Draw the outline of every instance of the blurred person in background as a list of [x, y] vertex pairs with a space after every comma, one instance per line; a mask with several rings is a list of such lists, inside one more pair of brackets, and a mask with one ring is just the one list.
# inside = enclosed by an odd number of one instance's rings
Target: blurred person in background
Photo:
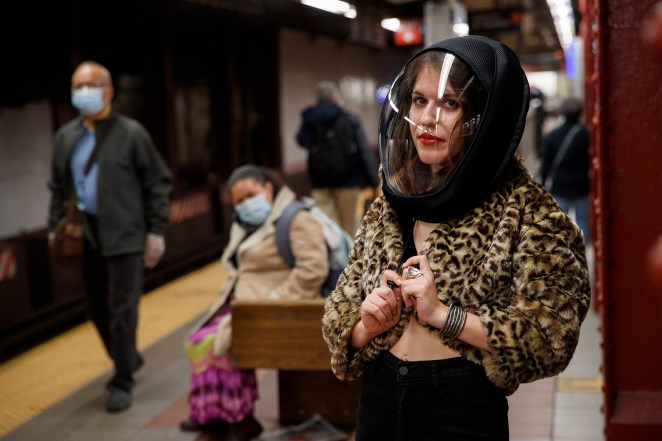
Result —
[[329, 217], [335, 221], [352, 237], [356, 234], [357, 218], [357, 205], [361, 187], [372, 187], [376, 198], [378, 184], [376, 159], [368, 145], [365, 135], [357, 117], [347, 112], [342, 108], [340, 95], [334, 82], [322, 81], [317, 86], [317, 104], [307, 108], [302, 112], [302, 122], [297, 135], [297, 142], [308, 151], [308, 173], [312, 196], [316, 203]]
[[218, 301], [188, 336], [185, 345], [192, 371], [188, 402], [190, 416], [180, 424], [181, 430], [198, 430], [214, 432], [227, 432], [224, 439], [230, 441], [248, 441], [262, 432], [262, 425], [253, 417], [254, 403], [258, 398], [255, 371], [234, 368], [230, 351], [232, 300], [271, 300], [316, 298], [320, 296], [321, 287], [328, 274], [328, 255], [321, 224], [306, 210], [299, 210], [292, 219], [289, 238], [295, 266], [290, 268], [279, 252], [276, 242], [276, 223], [287, 206], [296, 199], [296, 194], [288, 187], [282, 185], [261, 168], [253, 165], [244, 165], [234, 170], [230, 176], [227, 185], [235, 212], [228, 242], [220, 261], [229, 276], [221, 287]]
[[543, 139], [541, 148], [542, 156], [541, 178], [544, 185], [549, 190], [566, 213], [574, 212], [576, 221], [583, 233], [586, 245], [590, 244], [589, 215], [589, 193], [590, 189], [589, 176], [590, 161], [588, 152], [589, 144], [589, 133], [587, 129], [580, 121], [582, 110], [582, 104], [577, 98], [569, 97], [561, 102], [559, 110], [564, 119], [562, 124], [548, 133]]
[[107, 386], [110, 392], [105, 405], [108, 413], [126, 410], [132, 403], [133, 373], [145, 363], [136, 346], [136, 334], [139, 300], [142, 293], [143, 265], [152, 268], [158, 263], [165, 250], [164, 234], [169, 212], [169, 197], [171, 190], [171, 174], [144, 127], [137, 121], [113, 111], [111, 102], [114, 92], [111, 76], [106, 67], [88, 60], [78, 66], [71, 79], [71, 101], [81, 115], [61, 127], [55, 135], [51, 178], [48, 185], [52, 193], [49, 220], [49, 244], [53, 240], [55, 227], [63, 216], [72, 192], [76, 192], [76, 205], [83, 214], [85, 233], [83, 268], [88, 305], [92, 320], [114, 365], [114, 374]]

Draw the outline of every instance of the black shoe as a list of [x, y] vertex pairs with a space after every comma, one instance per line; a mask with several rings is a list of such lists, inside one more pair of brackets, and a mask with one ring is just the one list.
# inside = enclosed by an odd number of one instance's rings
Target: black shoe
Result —
[[214, 432], [223, 432], [227, 430], [229, 426], [227, 422], [220, 420], [213, 420], [207, 423], [203, 424], [198, 423], [194, 421], [188, 419], [180, 422], [180, 429], [183, 431], [191, 431]]
[[257, 437], [262, 433], [263, 429], [262, 425], [251, 415], [248, 415], [245, 419], [238, 423], [230, 425], [229, 431], [225, 441], [249, 441]]
[[106, 402], [106, 411], [112, 413], [124, 411], [130, 407], [132, 403], [132, 397], [131, 393], [116, 387], [110, 387], [110, 394]]
[[183, 420], [180, 424], [180, 430], [185, 431], [200, 431], [203, 429], [203, 425], [188, 419], [187, 420]]

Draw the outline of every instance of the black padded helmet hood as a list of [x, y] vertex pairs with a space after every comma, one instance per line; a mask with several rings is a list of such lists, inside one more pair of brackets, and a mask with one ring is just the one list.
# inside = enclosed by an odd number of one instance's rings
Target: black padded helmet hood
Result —
[[[476, 76], [484, 93], [485, 106], [473, 140], [461, 160], [444, 185], [428, 194], [403, 196], [395, 193], [386, 183], [386, 178], [382, 169], [382, 189], [386, 198], [401, 217], [415, 218], [428, 222], [438, 222], [459, 217], [477, 205], [494, 190], [517, 149], [524, 130], [529, 103], [529, 84], [515, 53], [503, 44], [488, 38], [474, 35], [444, 40], [427, 47], [412, 57], [405, 65], [403, 73], [415, 58], [429, 51], [443, 51], [451, 54], [466, 64]], [[388, 119], [387, 101], [383, 110], [379, 127], [380, 149], [388, 148], [390, 136], [388, 129], [394, 125]]]

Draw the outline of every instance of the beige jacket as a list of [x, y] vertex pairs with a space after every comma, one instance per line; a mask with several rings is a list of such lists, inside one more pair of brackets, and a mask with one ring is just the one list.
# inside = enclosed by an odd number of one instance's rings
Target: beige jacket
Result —
[[[287, 205], [295, 199], [295, 193], [287, 187], [282, 187], [274, 201], [272, 212], [264, 223], [251, 235], [247, 237], [244, 229], [236, 223], [232, 224], [229, 242], [221, 258], [221, 262], [229, 276], [226, 289], [233, 290], [233, 299], [291, 299], [314, 298], [320, 295], [321, 287], [328, 273], [328, 255], [321, 225], [306, 211], [299, 211], [293, 218], [290, 231], [290, 242], [295, 261], [295, 268], [290, 268], [278, 253], [275, 237], [275, 224]], [[231, 258], [236, 254], [236, 265]]]
[[[279, 254], [275, 239], [275, 225], [286, 206], [296, 198], [295, 192], [284, 186], [278, 193], [273, 203], [272, 211], [264, 223], [247, 238], [245, 230], [237, 223], [233, 222], [230, 232], [230, 239], [220, 259], [229, 277], [221, 286], [219, 299], [192, 332], [204, 325], [225, 303], [229, 296], [233, 299], [269, 299], [273, 300], [315, 298], [320, 296], [322, 285], [328, 274], [328, 254], [321, 224], [308, 212], [302, 209], [293, 217], [290, 229], [290, 239], [291, 249], [295, 259], [295, 266], [291, 269]], [[226, 320], [224, 326], [219, 326], [214, 352], [217, 356], [224, 354], [229, 347], [231, 321]], [[233, 258], [236, 254], [236, 265]]]

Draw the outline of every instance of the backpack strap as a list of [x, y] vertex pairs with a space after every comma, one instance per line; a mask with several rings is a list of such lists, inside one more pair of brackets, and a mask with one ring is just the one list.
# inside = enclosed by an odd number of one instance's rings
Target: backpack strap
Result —
[[279, 253], [289, 267], [294, 267], [295, 261], [291, 248], [289, 238], [290, 229], [293, 218], [297, 212], [303, 209], [308, 209], [308, 205], [306, 203], [299, 200], [294, 200], [286, 206], [276, 223], [276, 243]]

